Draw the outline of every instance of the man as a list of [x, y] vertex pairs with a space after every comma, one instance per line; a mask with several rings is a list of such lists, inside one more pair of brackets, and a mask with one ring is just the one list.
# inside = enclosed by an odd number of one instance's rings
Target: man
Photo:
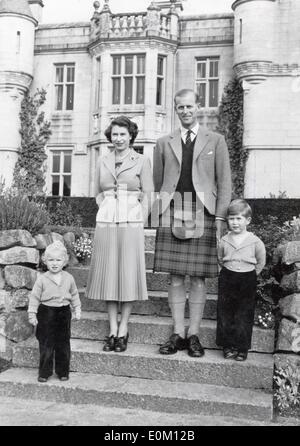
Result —
[[[201, 214], [203, 219], [203, 234], [194, 238], [183, 239], [175, 237], [170, 226], [166, 227], [162, 217], [160, 226], [157, 231], [155, 250], [154, 271], [168, 272], [171, 276], [168, 298], [173, 320], [174, 332], [168, 341], [159, 348], [160, 354], [173, 354], [187, 348], [189, 356], [200, 357], [205, 353], [198, 336], [206, 299], [205, 278], [217, 276], [218, 272], [217, 264], [216, 241], [222, 236], [226, 226], [225, 217], [227, 208], [231, 199], [231, 174], [228, 150], [223, 136], [200, 128], [197, 117], [200, 107], [198, 95], [191, 89], [179, 90], [174, 99], [175, 110], [181, 124], [180, 129], [158, 140], [154, 152], [154, 164], [153, 168], [155, 188], [160, 197], [160, 213], [164, 216], [169, 212], [171, 216], [171, 226], [174, 221], [174, 207], [171, 200], [179, 192], [183, 198], [188, 192], [195, 220]], [[190, 276], [189, 309], [190, 321], [186, 338], [185, 334], [184, 317], [186, 299], [185, 276]], [[202, 214], [195, 213], [202, 206]]]

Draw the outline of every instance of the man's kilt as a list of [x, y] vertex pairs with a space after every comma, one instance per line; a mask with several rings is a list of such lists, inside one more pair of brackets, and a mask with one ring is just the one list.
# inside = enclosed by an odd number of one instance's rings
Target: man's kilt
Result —
[[209, 278], [218, 276], [216, 237], [215, 217], [209, 214], [205, 208], [204, 217], [204, 228], [203, 235], [199, 238], [193, 238], [184, 240], [178, 239], [174, 236], [170, 227], [159, 227], [156, 234], [154, 264], [153, 272], [167, 272], [171, 274], [184, 275]]

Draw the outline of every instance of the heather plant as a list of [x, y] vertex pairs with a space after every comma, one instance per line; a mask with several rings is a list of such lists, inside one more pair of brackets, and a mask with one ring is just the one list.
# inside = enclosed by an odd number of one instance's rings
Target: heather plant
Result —
[[0, 199], [0, 230], [21, 229], [27, 230], [33, 235], [37, 234], [49, 221], [49, 215], [44, 204], [30, 200], [27, 196], [22, 194], [17, 189], [6, 189], [2, 188]]

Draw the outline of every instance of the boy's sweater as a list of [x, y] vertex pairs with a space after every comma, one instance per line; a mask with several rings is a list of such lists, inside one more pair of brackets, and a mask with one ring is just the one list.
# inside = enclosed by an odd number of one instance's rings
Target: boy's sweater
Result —
[[231, 271], [242, 272], [246, 272], [254, 270], [259, 274], [265, 265], [266, 261], [266, 251], [263, 242], [256, 236], [253, 233], [249, 232], [247, 237], [243, 240], [241, 244], [236, 245], [235, 241], [230, 232], [222, 237], [218, 247], [218, 258], [220, 265]]
[[62, 271], [61, 282], [59, 286], [53, 279], [51, 273], [47, 272], [38, 277], [30, 294], [29, 301], [28, 313], [36, 313], [40, 304], [52, 307], [62, 307], [71, 304], [72, 308], [74, 309], [78, 307], [81, 308], [81, 304], [78, 291], [73, 276], [66, 271]]

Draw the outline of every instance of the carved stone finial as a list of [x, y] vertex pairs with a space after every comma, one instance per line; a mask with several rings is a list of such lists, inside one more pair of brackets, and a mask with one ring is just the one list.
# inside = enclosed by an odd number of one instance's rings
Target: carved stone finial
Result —
[[158, 4], [153, 1], [152, 1], [148, 8], [147, 9], [147, 10], [151, 11], [153, 10], [158, 11], [162, 10], [161, 9]]
[[100, 2], [98, 1], [94, 1], [93, 5], [95, 10], [96, 10], [97, 12], [100, 7]]
[[112, 12], [110, 10], [109, 4], [109, 0], [105, 0], [105, 2], [103, 6], [102, 12], [110, 12], [108, 13]]

